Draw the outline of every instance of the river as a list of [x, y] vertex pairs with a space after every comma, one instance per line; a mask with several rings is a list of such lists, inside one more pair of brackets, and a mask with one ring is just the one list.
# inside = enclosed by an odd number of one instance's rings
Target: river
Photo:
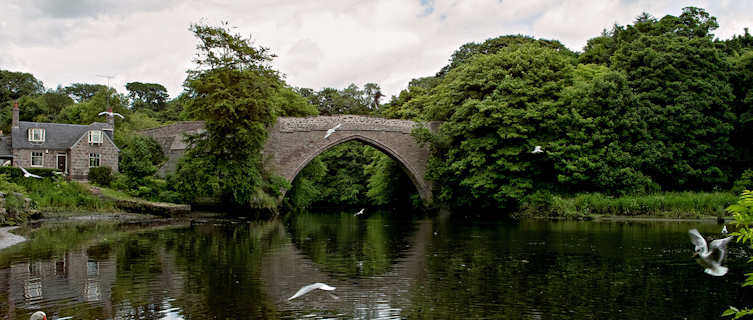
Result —
[[[709, 277], [691, 257], [693, 248], [686, 231], [696, 227], [704, 234], [718, 236], [721, 225], [700, 221], [532, 221], [470, 220], [450, 215], [424, 218], [410, 217], [410, 213], [368, 212], [360, 217], [348, 212], [305, 213], [270, 221], [208, 218], [136, 221], [88, 220], [37, 223], [15, 230], [30, 240], [0, 251], [0, 319], [27, 319], [35, 310], [44, 310], [50, 319], [298, 319], [303, 318], [382, 319], [715, 319], [730, 305], [753, 306], [753, 290], [739, 286], [753, 267], [746, 263], [751, 251], [733, 242], [726, 264], [731, 271], [724, 277]], [[287, 301], [299, 288], [318, 281], [336, 287], [332, 292], [316, 290], [291, 301]]]

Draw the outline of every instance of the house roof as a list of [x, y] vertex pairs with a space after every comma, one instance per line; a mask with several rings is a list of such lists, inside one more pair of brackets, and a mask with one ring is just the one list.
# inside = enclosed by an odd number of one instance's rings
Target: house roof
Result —
[[11, 142], [11, 136], [0, 136], [0, 157], [12, 157]]
[[[89, 125], [31, 122], [21, 121], [18, 127], [12, 128], [12, 149], [68, 149], [83, 135], [90, 130], [102, 130], [111, 129], [107, 123], [95, 122]], [[30, 143], [27, 137], [27, 131], [32, 128], [40, 128], [45, 129], [45, 141], [42, 143]]]

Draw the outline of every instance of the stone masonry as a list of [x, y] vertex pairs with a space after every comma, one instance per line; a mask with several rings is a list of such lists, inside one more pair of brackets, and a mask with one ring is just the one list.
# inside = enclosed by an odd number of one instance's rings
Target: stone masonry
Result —
[[[398, 162], [412, 181], [422, 199], [429, 205], [432, 200], [432, 185], [425, 177], [429, 152], [428, 147], [418, 145], [410, 131], [421, 124], [413, 121], [390, 119], [351, 115], [340, 115], [338, 116], [320, 116], [303, 118], [287, 117], [280, 117], [274, 126], [269, 129], [269, 134], [263, 151], [264, 165], [266, 169], [285, 178], [291, 183], [298, 173], [314, 158], [329, 148], [348, 141], [357, 140], [374, 147], [388, 155]], [[186, 147], [183, 133], [203, 130], [203, 122], [185, 122], [142, 131], [141, 133], [152, 137], [159, 142], [167, 156], [174, 162], [181, 156]], [[339, 124], [341, 125], [337, 131], [326, 139], [324, 139], [327, 130]], [[429, 128], [436, 131], [437, 123], [429, 123]], [[176, 168], [167, 168], [169, 173]]]
[[71, 147], [70, 152], [70, 156], [68, 157], [71, 179], [82, 180], [87, 179], [89, 171], [90, 158], [89, 153], [100, 154], [100, 167], [108, 166], [115, 172], [119, 171], [118, 162], [119, 149], [108, 139], [102, 139], [105, 141], [101, 144], [90, 144], [85, 141], [87, 137], [83, 137], [78, 142]]

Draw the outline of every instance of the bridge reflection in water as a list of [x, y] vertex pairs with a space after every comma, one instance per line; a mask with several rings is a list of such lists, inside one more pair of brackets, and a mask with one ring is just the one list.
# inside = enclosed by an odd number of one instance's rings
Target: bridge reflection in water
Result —
[[[265, 257], [262, 272], [265, 292], [283, 312], [287, 311], [296, 316], [303, 316], [307, 311], [316, 310], [336, 312], [329, 316], [345, 315], [349, 317], [369, 319], [380, 318], [400, 318], [402, 307], [409, 305], [412, 285], [424, 274], [426, 249], [432, 235], [432, 224], [428, 219], [418, 222], [416, 230], [398, 259], [382, 273], [377, 275], [353, 277], [346, 274], [331, 273], [322, 270], [322, 266], [316, 263], [292, 243], [270, 251]], [[335, 296], [325, 292], [315, 292], [287, 302], [287, 299], [300, 288], [314, 282], [323, 282], [336, 287]], [[286, 232], [281, 226], [280, 232]], [[363, 261], [355, 266], [362, 266]]]

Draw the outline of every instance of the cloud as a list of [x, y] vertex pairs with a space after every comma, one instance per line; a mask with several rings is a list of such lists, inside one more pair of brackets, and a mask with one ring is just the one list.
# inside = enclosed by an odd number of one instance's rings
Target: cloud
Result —
[[658, 17], [668, 14], [679, 15], [683, 6], [693, 5], [705, 8], [719, 19], [720, 27], [716, 34], [724, 39], [741, 33], [743, 27], [753, 25], [750, 2], [735, 1], [655, 1], [641, 0], [567, 1], [547, 0], [525, 1], [471, 0], [332, 0], [325, 2], [286, 0], [231, 1], [227, 0], [152, 1], [80, 0], [66, 1], [44, 0], [12, 0], [3, 5], [4, 19], [0, 24], [0, 68], [32, 73], [49, 87], [77, 82], [106, 83], [98, 74], [115, 75], [110, 84], [125, 93], [125, 83], [133, 81], [161, 83], [175, 96], [181, 91], [186, 69], [191, 68], [197, 42], [187, 27], [192, 23], [203, 22], [214, 25], [223, 20], [236, 27], [233, 31], [253, 38], [256, 45], [268, 47], [278, 55], [272, 65], [286, 75], [286, 81], [294, 86], [318, 89], [325, 87], [343, 88], [351, 83], [362, 85], [368, 82], [378, 83], [387, 95], [397, 94], [413, 78], [432, 75], [447, 63], [453, 51], [463, 44], [508, 34], [523, 34], [541, 38], [560, 40], [571, 49], [580, 50], [588, 40], [615, 24], [629, 24], [643, 11]]

